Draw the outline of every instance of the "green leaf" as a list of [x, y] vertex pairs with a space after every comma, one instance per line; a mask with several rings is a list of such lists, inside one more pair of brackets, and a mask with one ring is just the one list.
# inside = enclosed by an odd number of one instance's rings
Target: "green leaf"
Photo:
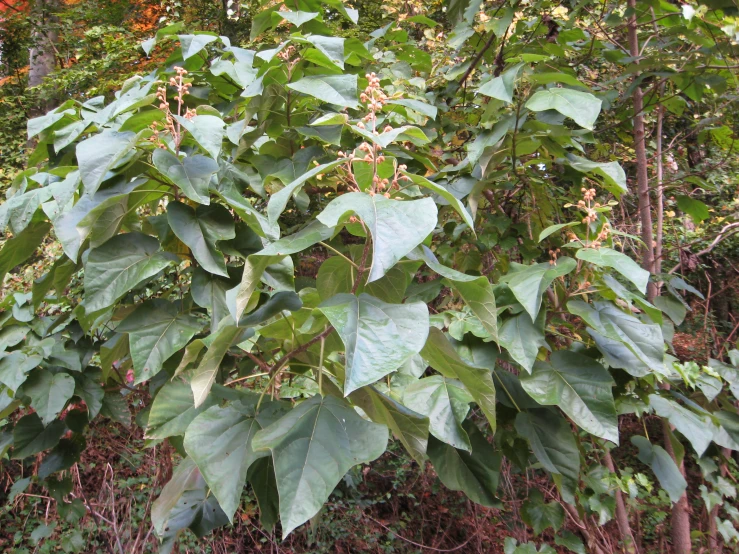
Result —
[[473, 280], [467, 281], [451, 281], [452, 288], [457, 291], [475, 316], [477, 316], [483, 326], [490, 334], [493, 340], [498, 341], [499, 337], [497, 321], [497, 309], [492, 284], [488, 281], [487, 277], [482, 276]]
[[165, 383], [159, 390], [152, 403], [147, 422], [146, 439], [163, 439], [184, 434], [189, 425], [198, 415], [214, 404], [215, 400], [211, 398], [203, 404], [197, 407], [194, 404], [193, 394], [190, 387], [186, 382], [177, 379]]
[[339, 294], [321, 304], [319, 308], [334, 327], [345, 345], [346, 373], [344, 388], [345, 396], [361, 387], [375, 382], [400, 367], [407, 359], [421, 351], [428, 335], [429, 323], [427, 306], [421, 302], [402, 304], [389, 304], [364, 293], [357, 297], [351, 294]]
[[540, 348], [549, 348], [543, 332], [543, 317], [538, 318], [534, 323], [526, 312], [522, 312], [506, 320], [501, 327], [499, 335], [499, 344], [508, 351], [512, 358], [524, 368], [527, 372], [531, 372]]
[[208, 44], [219, 39], [217, 36], [202, 34], [196, 35], [177, 35], [180, 42], [183, 60], [186, 60], [202, 51]]
[[0, 358], [0, 382], [14, 392], [26, 381], [27, 375], [30, 371], [39, 365], [43, 360], [43, 356], [36, 354], [27, 354], [20, 350], [16, 350]]
[[51, 226], [48, 222], [40, 222], [38, 223], [33, 223], [27, 227], [21, 232], [12, 238], [6, 240], [0, 252], [0, 284], [8, 272], [31, 257], [43, 240], [48, 236]]
[[474, 367], [469, 365], [461, 359], [452, 345], [440, 329], [432, 327], [429, 332], [428, 340], [420, 354], [432, 367], [448, 378], [457, 379], [463, 383], [470, 395], [480, 408], [486, 417], [494, 433], [496, 428], [496, 401], [495, 390], [491, 370]]
[[373, 422], [386, 425], [401, 442], [408, 452], [422, 468], [425, 462], [429, 436], [429, 422], [428, 418], [409, 409], [387, 396], [379, 392], [374, 387], [368, 386], [354, 391], [349, 397], [353, 404], [358, 405], [369, 417]]
[[319, 17], [321, 15], [317, 12], [295, 11], [278, 11], [277, 14], [297, 27], [299, 27], [308, 22]]
[[637, 318], [624, 312], [609, 302], [595, 302], [593, 306], [580, 301], [569, 301], [567, 307], [571, 313], [580, 317], [589, 325], [588, 332], [593, 338], [609, 366], [623, 369], [635, 377], [644, 377], [652, 371], [667, 376], [668, 372], [664, 364], [664, 341], [660, 325], [652, 323], [644, 323]]
[[531, 489], [528, 494], [528, 498], [523, 504], [521, 508], [521, 517], [525, 523], [532, 527], [535, 535], [539, 535], [546, 529], [551, 527], [556, 531], [561, 528], [564, 523], [565, 515], [564, 509], [559, 502], [555, 501], [548, 503], [544, 503], [544, 497], [538, 489]]
[[563, 115], [572, 119], [579, 125], [591, 131], [600, 112], [602, 102], [592, 94], [571, 89], [563, 88], [553, 88], [537, 91], [526, 103], [527, 108], [536, 112], [554, 109]]
[[279, 518], [279, 494], [277, 486], [274, 468], [274, 463], [272, 457], [267, 457], [255, 461], [249, 468], [247, 474], [247, 480], [251, 485], [258, 502], [260, 517], [260, 522], [267, 532], [271, 533]]
[[488, 507], [496, 507], [500, 504], [495, 495], [498, 485], [501, 460], [501, 456], [471, 421], [466, 421], [463, 426], [469, 438], [472, 449], [471, 453], [454, 447], [431, 437], [429, 441], [428, 455], [441, 482], [449, 489], [462, 492], [475, 503]]
[[412, 383], [407, 386], [403, 394], [403, 403], [409, 408], [428, 417], [430, 423], [429, 427], [431, 434], [440, 440], [456, 448], [471, 451], [472, 447], [468, 435], [461, 425], [469, 410], [469, 403], [474, 400], [465, 386], [459, 381], [441, 376], [435, 375]]
[[639, 291], [645, 295], [649, 279], [649, 272], [641, 268], [633, 259], [622, 253], [605, 247], [599, 248], [583, 248], [578, 250], [576, 254], [577, 258], [601, 267], [609, 267], [614, 269], [635, 285]]
[[567, 228], [579, 225], [579, 222], [571, 222], [568, 223], [552, 225], [543, 230], [539, 235], [538, 242], [542, 242], [546, 238], [564, 228]]
[[438, 110], [435, 106], [418, 100], [408, 99], [404, 99], [394, 99], [387, 102], [388, 105], [399, 105], [413, 110], [432, 119], [436, 119]]
[[239, 505], [249, 467], [258, 459], [268, 454], [264, 452], [256, 452], [252, 449], [251, 440], [257, 432], [277, 419], [279, 404], [266, 403], [257, 415], [254, 410], [258, 398], [256, 394], [253, 403], [246, 404], [236, 402], [224, 407], [212, 406], [198, 415], [187, 428], [184, 441], [184, 447], [190, 457], [198, 466], [203, 476], [228, 518], [233, 524], [233, 516]]
[[600, 364], [590, 358], [574, 352], [559, 351], [552, 354], [549, 362], [538, 362], [534, 365], [531, 375], [521, 374], [520, 379], [521, 385], [528, 394], [541, 405], [560, 407], [572, 420], [587, 432], [615, 443], [619, 444], [618, 422], [612, 393], [613, 381], [607, 370]]
[[310, 179], [319, 174], [328, 172], [342, 163], [344, 163], [344, 159], [338, 159], [333, 161], [313, 168], [291, 182], [270, 197], [267, 208], [267, 214], [270, 222], [276, 222], [286, 207], [289, 199]]
[[363, 420], [351, 407], [335, 397], [322, 397], [316, 395], [293, 409], [279, 420], [256, 434], [251, 442], [254, 450], [270, 450], [273, 458], [280, 501], [280, 513], [283, 531], [283, 539], [293, 530], [310, 519], [317, 513], [346, 472], [356, 464], [372, 462], [385, 451], [388, 437], [387, 427]]
[[13, 444], [14, 448], [13, 452], [12, 459], [23, 459], [49, 449], [55, 446], [66, 430], [65, 424], [59, 420], [54, 420], [47, 427], [42, 423], [41, 419], [37, 413], [32, 413], [21, 418], [16, 424], [13, 429]]
[[527, 266], [515, 263], [512, 264], [511, 272], [501, 278], [500, 282], [507, 283], [516, 298], [528, 313], [532, 320], [536, 320], [541, 304], [541, 296], [555, 279], [568, 274], [576, 268], [577, 262], [571, 258], [563, 257], [558, 259], [556, 266], [548, 263], [543, 263]]
[[484, 83], [478, 88], [477, 93], [497, 99], [510, 104], [513, 100], [514, 85], [519, 72], [524, 65], [523, 63], [519, 63], [506, 70], [500, 75]]
[[242, 338], [244, 329], [237, 327], [228, 319], [224, 319], [212, 337], [209, 347], [197, 368], [193, 371], [190, 383], [194, 397], [194, 404], [196, 408], [200, 407], [207, 399], [223, 359], [230, 347]]
[[516, 417], [515, 424], [516, 431], [523, 437], [528, 440], [537, 459], [546, 470], [555, 474], [559, 474], [574, 480], [579, 479], [580, 457], [575, 438], [569, 425], [564, 418], [549, 410], [538, 409], [527, 412], [519, 412]]
[[91, 251], [85, 264], [84, 286], [85, 290], [85, 309], [88, 314], [107, 308], [140, 284], [158, 273], [176, 259], [173, 255], [161, 251], [159, 242], [152, 237], [134, 232], [116, 236]]
[[638, 457], [640, 461], [650, 467], [659, 481], [661, 486], [668, 494], [672, 503], [677, 503], [687, 488], [687, 484], [676, 464], [667, 452], [661, 447], [657, 445], [652, 445], [648, 439], [644, 437], [636, 435], [631, 437], [631, 441], [639, 450]]
[[662, 397], [652, 393], [649, 397], [649, 404], [654, 410], [657, 415], [668, 420], [691, 444], [699, 457], [703, 455], [713, 438], [712, 424], [708, 418], [697, 414], [685, 408], [673, 400]]
[[410, 178], [413, 183], [428, 189], [437, 194], [449, 202], [449, 203], [462, 218], [462, 219], [474, 233], [474, 222], [470, 214], [459, 199], [458, 199], [447, 189], [419, 175], [409, 173], [405, 171], [401, 171], [402, 174]]
[[117, 332], [129, 334], [130, 349], [135, 371], [135, 384], [148, 380], [158, 373], [169, 358], [188, 344], [190, 340], [202, 327], [202, 322], [191, 314], [181, 312], [177, 304], [158, 299], [153, 299], [141, 305], [116, 328]]
[[304, 38], [309, 42], [315, 46], [320, 52], [324, 54], [333, 65], [343, 70], [344, 68], [344, 45], [345, 39], [342, 37], [333, 37], [318, 35], [311, 35]]
[[49, 425], [61, 412], [69, 399], [74, 395], [75, 383], [73, 376], [63, 372], [53, 373], [44, 369], [36, 369], [23, 385], [22, 394], [30, 397], [32, 406], [45, 426]]
[[219, 117], [211, 115], [197, 115], [190, 119], [175, 115], [175, 120], [190, 133], [195, 140], [214, 160], [218, 159], [222, 146], [225, 135], [225, 122]]
[[371, 233], [373, 242], [372, 262], [367, 282], [370, 283], [379, 279], [394, 265], [423, 241], [435, 228], [437, 221], [437, 207], [431, 198], [412, 201], [400, 201], [388, 199], [381, 195], [372, 196], [359, 192], [355, 192], [342, 195], [332, 201], [317, 218], [326, 226], [334, 227], [349, 214], [353, 212], [360, 216]]
[[152, 161], [157, 170], [179, 187], [186, 196], [191, 200], [198, 203], [208, 205], [210, 200], [208, 189], [211, 177], [218, 171], [218, 164], [211, 158], [200, 155], [188, 156], [181, 160], [168, 150], [157, 148], [152, 155]]
[[131, 132], [120, 132], [105, 130], [100, 133], [77, 144], [76, 149], [76, 155], [82, 181], [87, 195], [91, 195], [96, 192], [110, 170], [117, 166], [134, 148], [138, 140], [138, 134]]
[[206, 206], [199, 206], [195, 209], [185, 204], [178, 202], [170, 202], [167, 206], [167, 219], [172, 230], [179, 239], [190, 248], [194, 257], [202, 267], [211, 273], [225, 277], [229, 276], [223, 254], [216, 247], [216, 241], [233, 239], [235, 235], [235, 228], [233, 218], [226, 208], [218, 204]]
[[709, 218], [710, 216], [710, 212], [708, 206], [703, 202], [684, 195], [677, 196], [677, 205], [680, 210], [691, 217], [691, 218], [696, 225]]
[[358, 107], [357, 96], [357, 76], [352, 74], [345, 74], [341, 75], [325, 75], [307, 76], [297, 81], [286, 85], [291, 89], [315, 98], [327, 103], [343, 107], [354, 108]]
[[617, 162], [594, 162], [572, 154], [568, 154], [566, 159], [571, 167], [576, 170], [583, 173], [591, 173], [599, 176], [603, 178], [605, 187], [617, 197], [628, 192], [626, 175], [621, 165]]

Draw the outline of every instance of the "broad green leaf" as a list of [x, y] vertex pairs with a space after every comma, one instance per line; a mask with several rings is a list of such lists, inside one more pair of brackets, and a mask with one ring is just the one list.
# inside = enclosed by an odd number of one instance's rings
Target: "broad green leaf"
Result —
[[188, 156], [181, 160], [168, 150], [157, 148], [152, 155], [152, 161], [155, 167], [166, 177], [181, 189], [186, 196], [191, 200], [198, 203], [208, 205], [210, 201], [208, 189], [211, 177], [218, 171], [218, 164], [211, 158], [200, 155]]
[[67, 115], [71, 116], [75, 116], [75, 110], [67, 109], [59, 109], [69, 105], [65, 103], [65, 105], [51, 111], [44, 115], [27, 120], [27, 139], [30, 139], [48, 129]]
[[88, 314], [107, 308], [140, 284], [155, 275], [177, 258], [160, 250], [159, 242], [152, 237], [134, 232], [116, 236], [91, 251], [85, 264], [84, 286], [85, 290], [85, 309]]
[[21, 418], [16, 424], [13, 429], [13, 448], [12, 459], [23, 459], [49, 449], [55, 446], [66, 430], [65, 423], [59, 420], [54, 420], [46, 427], [37, 413], [32, 413]]
[[571, 479], [577, 480], [579, 478], [580, 456], [575, 438], [569, 425], [564, 418], [549, 410], [538, 409], [526, 412], [519, 412], [516, 417], [515, 424], [516, 431], [523, 437], [528, 440], [536, 457], [544, 468], [551, 473], [560, 474]]
[[254, 402], [250, 405], [236, 402], [224, 407], [213, 406], [202, 412], [190, 423], [185, 434], [184, 447], [190, 457], [198, 466], [203, 476], [228, 518], [233, 522], [233, 516], [239, 505], [248, 470], [252, 463], [268, 454], [264, 452], [254, 452], [251, 443], [255, 433], [275, 421], [277, 409], [269, 409], [271, 403], [266, 403], [258, 415], [253, 411], [259, 396], [255, 395]]
[[335, 328], [344, 343], [346, 360], [344, 391], [345, 396], [359, 388], [373, 383], [400, 367], [407, 359], [421, 351], [428, 335], [428, 309], [423, 302], [403, 304], [389, 304], [364, 293], [357, 297], [351, 294], [339, 294], [321, 304], [319, 308]]
[[449, 202], [462, 219], [474, 233], [474, 222], [470, 214], [464, 206], [461, 201], [445, 188], [429, 180], [422, 176], [406, 172], [407, 171], [401, 171], [402, 174], [408, 176], [413, 183], [428, 189], [442, 197]]
[[432, 119], [436, 119], [438, 109], [433, 105], [417, 100], [400, 98], [402, 99], [394, 99], [387, 102], [388, 105], [399, 105], [413, 110]]
[[207, 400], [221, 363], [229, 348], [243, 337], [244, 329], [237, 327], [228, 319], [224, 319], [213, 335], [208, 349], [197, 368], [193, 371], [190, 383], [194, 398], [194, 405], [197, 409]]
[[522, 312], [504, 321], [498, 336], [500, 345], [508, 351], [512, 358], [528, 372], [532, 369], [540, 348], [549, 348], [543, 332], [543, 317], [538, 318], [534, 323], [526, 312]]
[[560, 407], [572, 420], [587, 432], [615, 443], [619, 444], [618, 422], [613, 397], [612, 389], [614, 383], [609, 373], [602, 365], [590, 358], [574, 352], [559, 351], [552, 354], [549, 362], [538, 362], [534, 364], [531, 375], [522, 374], [519, 379], [525, 391], [541, 405]]
[[556, 265], [545, 263], [534, 264], [529, 266], [513, 263], [511, 272], [501, 278], [500, 282], [507, 283], [516, 298], [528, 313], [532, 320], [536, 320], [541, 304], [542, 295], [555, 279], [568, 274], [576, 268], [577, 262], [571, 258], [563, 257], [558, 259]]
[[673, 400], [665, 398], [652, 393], [649, 397], [649, 404], [654, 410], [657, 415], [668, 420], [670, 424], [676, 428], [691, 444], [699, 457], [703, 455], [713, 438], [713, 426], [708, 417], [701, 416], [682, 406]]
[[372, 261], [367, 282], [370, 283], [379, 279], [393, 266], [423, 241], [435, 228], [437, 221], [437, 207], [431, 198], [412, 201], [400, 201], [388, 199], [381, 195], [372, 196], [359, 192], [355, 192], [342, 195], [332, 201], [317, 218], [324, 225], [334, 227], [352, 212], [360, 216], [371, 233], [373, 242]]
[[474, 502], [487, 507], [494, 507], [500, 505], [495, 496], [498, 485], [501, 460], [501, 456], [471, 421], [466, 421], [463, 426], [470, 440], [472, 451], [468, 452], [454, 447], [438, 440], [433, 437], [429, 439], [428, 455], [441, 482], [449, 489], [462, 492]]
[[319, 17], [321, 15], [317, 12], [295, 11], [278, 11], [277, 14], [297, 27], [299, 27], [308, 22]]
[[279, 420], [256, 434], [252, 441], [252, 447], [255, 451], [270, 450], [273, 458], [280, 501], [280, 513], [284, 538], [297, 527], [312, 518], [321, 508], [335, 487], [350, 468], [360, 463], [370, 463], [385, 451], [388, 438], [387, 427], [363, 420], [352, 408], [341, 400], [331, 396], [323, 398], [317, 395], [293, 409]]
[[576, 535], [570, 531], [564, 530], [561, 535], [555, 536], [555, 544], [566, 548], [570, 551], [576, 554], [587, 554], [585, 547], [581, 539]]
[[681, 195], [677, 197], [677, 205], [679, 209], [690, 217], [696, 225], [709, 218], [710, 216], [710, 212], [708, 207], [704, 202], [692, 198], [688, 196]]
[[219, 37], [203, 34], [196, 35], [177, 35], [180, 42], [183, 60], [186, 60], [202, 51], [209, 43], [216, 41]]
[[354, 108], [358, 107], [357, 96], [357, 76], [352, 74], [344, 74], [340, 75], [323, 75], [307, 76], [297, 81], [286, 85], [291, 89], [315, 98], [327, 103], [343, 107]]
[[430, 433], [440, 440], [456, 448], [471, 452], [472, 447], [468, 435], [461, 425], [469, 411], [469, 403], [474, 400], [465, 386], [459, 381], [441, 376], [434, 375], [412, 383], [405, 389], [403, 396], [403, 402], [408, 408], [428, 417]]
[[640, 461], [650, 467], [659, 481], [661, 486], [668, 494], [672, 503], [677, 503], [687, 488], [687, 484], [676, 464], [667, 452], [660, 446], [651, 444], [647, 438], [637, 435], [631, 437], [631, 441], [639, 450], [638, 457]]
[[668, 375], [664, 362], [664, 342], [661, 327], [653, 323], [644, 323], [637, 318], [624, 312], [609, 302], [595, 302], [592, 306], [580, 301], [569, 301], [567, 307], [571, 313], [580, 317], [589, 325], [588, 332], [594, 339], [598, 348], [603, 354], [607, 363], [612, 367], [621, 368], [636, 377], [643, 377], [652, 372]]
[[46, 238], [52, 226], [47, 222], [38, 222], [30, 225], [17, 235], [12, 238], [6, 240], [0, 252], [0, 284], [3, 281], [7, 273], [30, 258], [45, 238]]
[[576, 254], [577, 258], [601, 267], [609, 267], [614, 269], [635, 285], [642, 294], [646, 294], [647, 285], [649, 280], [649, 272], [641, 268], [633, 259], [622, 253], [605, 247], [599, 248], [583, 248], [578, 250]]
[[274, 468], [274, 463], [272, 457], [261, 458], [252, 463], [247, 472], [247, 479], [253, 490], [258, 502], [260, 522], [266, 531], [271, 533], [274, 527], [279, 520], [279, 494], [277, 486]]
[[77, 144], [76, 155], [82, 181], [87, 195], [93, 195], [105, 179], [108, 172], [115, 167], [133, 151], [138, 139], [138, 134], [131, 132], [118, 132], [110, 130], [105, 130], [100, 133]]
[[43, 360], [43, 356], [36, 354], [27, 354], [20, 350], [16, 350], [0, 358], [0, 383], [4, 384], [7, 388], [14, 392], [26, 381], [27, 375], [30, 371], [39, 365]]
[[215, 400], [211, 397], [202, 406], [194, 407], [194, 400], [192, 391], [187, 382], [176, 379], [164, 384], [158, 392], [152, 403], [147, 422], [146, 439], [163, 439], [174, 436], [183, 435], [194, 418], [214, 404]]
[[462, 382], [470, 395], [480, 408], [486, 417], [494, 433], [496, 428], [496, 403], [495, 390], [491, 370], [470, 366], [460, 358], [452, 345], [440, 329], [432, 327], [429, 332], [428, 340], [420, 354], [425, 361], [432, 367], [448, 378], [456, 379]]
[[425, 462], [429, 436], [429, 422], [428, 418], [409, 409], [387, 396], [379, 392], [374, 387], [368, 386], [354, 391], [349, 397], [352, 402], [360, 407], [374, 422], [386, 425], [401, 442], [412, 457], [422, 468]]
[[551, 235], [564, 228], [567, 228], [579, 225], [579, 222], [571, 222], [569, 223], [552, 225], [543, 230], [539, 235], [538, 242], [540, 242]]
[[[245, 223], [256, 233], [260, 236], [272, 240], [279, 240], [280, 230], [277, 222], [271, 222], [264, 216], [254, 208], [250, 201], [242, 196], [233, 186], [220, 186], [215, 189], [215, 193], [228, 204]], [[222, 181], [219, 185], [224, 185]]]
[[218, 204], [206, 206], [199, 206], [195, 209], [185, 204], [178, 202], [170, 202], [167, 206], [167, 219], [172, 230], [181, 241], [189, 247], [194, 257], [202, 267], [211, 273], [225, 277], [229, 276], [223, 254], [217, 248], [217, 241], [233, 239], [235, 235], [235, 228], [233, 218], [226, 208]]
[[621, 165], [617, 162], [594, 162], [572, 154], [568, 154], [566, 159], [571, 167], [578, 171], [585, 173], [591, 173], [599, 176], [603, 178], [605, 187], [617, 197], [628, 192], [626, 175]]
[[579, 125], [587, 129], [592, 130], [601, 109], [601, 101], [590, 93], [564, 88], [553, 88], [537, 91], [526, 103], [527, 108], [536, 112], [548, 110], [555, 110], [563, 115], [572, 119]]
[[510, 104], [513, 100], [514, 87], [516, 78], [524, 63], [519, 63], [508, 69], [498, 76], [486, 82], [478, 88], [477, 93], [497, 99]]
[[292, 291], [281, 291], [276, 293], [256, 309], [240, 319], [238, 323], [239, 327], [247, 328], [256, 326], [286, 311], [290, 311], [294, 312], [300, 310], [303, 304], [298, 294]]
[[409, 141], [418, 146], [422, 146], [430, 142], [429, 138], [420, 128], [410, 125], [403, 125], [405, 126], [396, 127], [378, 134], [377, 135], [370, 131], [356, 126], [351, 126], [352, 131], [362, 136], [370, 142], [378, 145], [383, 148], [388, 148], [393, 142]]
[[528, 494], [528, 498], [523, 504], [521, 508], [521, 516], [524, 522], [528, 524], [533, 530], [535, 535], [539, 535], [547, 528], [552, 527], [554, 531], [559, 530], [564, 523], [565, 515], [564, 508], [556, 500], [546, 503], [542, 494], [538, 489], [531, 489]]
[[310, 179], [321, 173], [326, 173], [346, 161], [342, 159], [338, 159], [331, 162], [315, 167], [301, 175], [284, 187], [270, 197], [267, 208], [267, 214], [270, 222], [276, 222], [284, 210], [290, 198]]
[[22, 394], [31, 397], [31, 404], [45, 426], [49, 425], [59, 414], [74, 393], [75, 383], [73, 376], [63, 372], [53, 373], [44, 369], [38, 369], [32, 372], [23, 385]]
[[[350, 293], [357, 277], [357, 268], [344, 258], [339, 256], [333, 256], [325, 261], [319, 269], [316, 278], [316, 286], [321, 300], [326, 300], [340, 293]], [[357, 295], [365, 292], [388, 303], [401, 303], [405, 295], [409, 279], [408, 273], [396, 265], [383, 278], [365, 286], [360, 282], [356, 291]]]
[[175, 120], [190, 133], [197, 143], [216, 161], [220, 153], [225, 135], [225, 123], [221, 118], [213, 115], [197, 115], [190, 119], [175, 115]]
[[165, 361], [188, 344], [191, 338], [202, 329], [202, 321], [190, 314], [181, 312], [179, 305], [159, 299], [154, 299], [141, 305], [116, 328], [117, 332], [128, 334], [131, 354], [135, 371], [135, 384], [148, 380], [160, 371]]
[[[344, 45], [345, 39], [342, 37], [333, 37], [318, 35], [310, 35], [305, 39], [313, 45], [330, 60], [331, 63], [342, 70], [344, 69]], [[282, 13], [280, 15], [285, 16]]]

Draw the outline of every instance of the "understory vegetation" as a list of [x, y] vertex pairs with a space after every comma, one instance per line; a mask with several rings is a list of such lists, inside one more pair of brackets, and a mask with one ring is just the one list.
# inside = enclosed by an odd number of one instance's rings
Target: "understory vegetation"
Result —
[[0, 550], [19, 553], [290, 552], [719, 553], [738, 550], [739, 352], [739, 166], [735, 148], [739, 71], [739, 11], [733, 2], [504, 0], [390, 1], [295, 0], [262, 2], [42, 0], [21, 4], [2, 1], [1, 45], [0, 226]]

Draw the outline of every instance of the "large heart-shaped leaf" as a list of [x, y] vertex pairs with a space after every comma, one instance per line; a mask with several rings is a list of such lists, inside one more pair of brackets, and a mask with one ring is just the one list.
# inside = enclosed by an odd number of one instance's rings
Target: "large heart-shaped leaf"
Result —
[[352, 74], [345, 74], [341, 75], [325, 75], [307, 76], [295, 82], [287, 84], [289, 88], [320, 100], [327, 103], [350, 108], [355, 108], [358, 106], [357, 97], [357, 76]]
[[537, 362], [533, 367], [531, 375], [522, 374], [519, 379], [525, 391], [541, 405], [557, 405], [582, 428], [592, 434], [619, 444], [618, 422], [612, 392], [614, 382], [607, 370], [600, 364], [591, 358], [570, 351], [559, 351], [552, 354], [549, 362]]
[[163, 384], [152, 403], [147, 421], [146, 438], [153, 439], [163, 439], [168, 437], [182, 435], [196, 416], [212, 406], [215, 400], [209, 398], [207, 402], [199, 406], [195, 406], [192, 391], [188, 383], [178, 379]]
[[496, 403], [495, 390], [491, 370], [479, 368], [469, 365], [461, 359], [452, 345], [443, 333], [438, 328], [432, 327], [425, 345], [420, 355], [435, 369], [448, 378], [457, 379], [463, 383], [469, 393], [485, 415], [494, 433], [496, 427]]
[[511, 272], [501, 278], [500, 282], [507, 283], [516, 298], [528, 313], [532, 320], [536, 320], [541, 304], [541, 296], [556, 278], [564, 276], [574, 270], [577, 264], [572, 258], [561, 257], [554, 266], [548, 263], [541, 263], [528, 266], [512, 263]]
[[127, 233], [114, 237], [90, 252], [85, 267], [84, 285], [85, 291], [85, 309], [87, 313], [92, 313], [106, 308], [143, 282], [156, 274], [177, 259], [174, 255], [161, 251], [159, 243], [155, 238], [139, 233]]
[[434, 375], [410, 384], [405, 390], [403, 396], [403, 403], [411, 409], [428, 417], [430, 432], [438, 439], [456, 448], [468, 451], [472, 448], [467, 434], [461, 426], [469, 410], [469, 404], [474, 400], [464, 385], [459, 381], [441, 376]]
[[154, 299], [141, 305], [116, 328], [117, 332], [128, 333], [131, 354], [135, 371], [135, 384], [148, 380], [160, 371], [164, 362], [181, 349], [185, 347], [193, 336], [202, 328], [202, 321], [188, 313], [183, 313], [179, 305], [159, 299]]
[[91, 195], [96, 192], [110, 170], [120, 163], [134, 148], [138, 139], [138, 134], [131, 132], [118, 132], [109, 130], [104, 131], [79, 143], [76, 148], [76, 155], [82, 180], [86, 194]]
[[367, 226], [373, 240], [372, 263], [369, 273], [368, 282], [377, 280], [384, 276], [390, 268], [422, 242], [435, 228], [437, 221], [437, 207], [431, 198], [412, 201], [399, 201], [386, 198], [380, 194], [372, 196], [359, 192], [343, 194], [332, 201], [318, 217], [319, 221], [330, 227], [335, 227], [343, 217], [351, 213], [359, 215]]
[[210, 201], [208, 190], [211, 176], [218, 171], [218, 164], [211, 158], [200, 155], [188, 156], [181, 160], [168, 150], [157, 148], [152, 155], [152, 161], [155, 167], [165, 176], [180, 188], [187, 197], [197, 203], [208, 205]]
[[321, 304], [319, 308], [335, 328], [345, 345], [346, 359], [346, 374], [344, 386], [345, 396], [365, 385], [371, 384], [400, 367], [407, 359], [421, 351], [428, 335], [428, 307], [422, 302], [403, 304], [389, 304], [364, 293], [357, 297], [351, 294], [339, 294]]
[[602, 102], [592, 94], [567, 88], [553, 88], [538, 91], [526, 102], [526, 107], [533, 111], [555, 110], [563, 115], [572, 119], [580, 126], [591, 130], [600, 112]]
[[649, 278], [649, 272], [641, 268], [633, 259], [622, 253], [608, 248], [603, 247], [601, 248], [583, 248], [577, 251], [576, 257], [580, 259], [601, 267], [609, 267], [614, 269], [630, 281], [645, 295]]
[[334, 397], [323, 397], [316, 395], [293, 409], [279, 420], [256, 434], [251, 442], [254, 450], [270, 450], [273, 458], [280, 501], [280, 513], [284, 538], [293, 530], [310, 519], [317, 513], [346, 472], [355, 465], [372, 461], [381, 455], [387, 446], [388, 434], [387, 427], [363, 420], [349, 405]]
[[544, 335], [544, 318], [540, 317], [533, 323], [527, 312], [522, 312], [504, 321], [499, 334], [499, 344], [507, 350], [511, 357], [527, 371], [530, 372], [538, 355], [540, 348], [549, 348]]
[[190, 119], [180, 116], [174, 115], [175, 120], [190, 133], [198, 144], [214, 159], [217, 160], [222, 147], [223, 140], [226, 134], [224, 121], [219, 117], [212, 115], [197, 115]]
[[687, 488], [687, 482], [672, 458], [663, 448], [658, 445], [652, 445], [648, 439], [642, 436], [637, 435], [631, 437], [631, 441], [639, 450], [638, 457], [641, 462], [651, 467], [661, 486], [668, 493], [670, 500], [674, 503], [678, 502]]
[[198, 206], [196, 210], [185, 204], [177, 202], [170, 202], [167, 207], [167, 218], [172, 230], [179, 239], [190, 248], [194, 257], [208, 272], [228, 278], [228, 273], [224, 256], [217, 248], [216, 242], [222, 240], [228, 240], [235, 237], [235, 228], [233, 218], [226, 208], [218, 204], [214, 204], [207, 206]]
[[69, 374], [61, 372], [55, 373], [39, 368], [32, 372], [30, 376], [23, 385], [22, 394], [31, 397], [31, 405], [39, 416], [45, 426], [50, 424], [62, 410], [74, 393], [75, 387], [74, 378]]
[[543, 467], [549, 472], [562, 475], [574, 480], [578, 480], [580, 464], [580, 456], [575, 437], [570, 426], [565, 419], [550, 410], [539, 409], [526, 412], [519, 412], [516, 417], [515, 424], [516, 431], [522, 436], [528, 440], [535, 455]]
[[54, 420], [46, 427], [37, 413], [31, 413], [19, 419], [13, 429], [13, 459], [22, 459], [36, 454], [51, 448], [55, 446], [66, 430], [66, 425], [61, 420]]
[[232, 320], [225, 318], [217, 329], [210, 337], [208, 349], [197, 368], [193, 370], [190, 383], [194, 397], [194, 404], [196, 408], [201, 406], [205, 402], [212, 387], [223, 359], [230, 347], [244, 337], [244, 329], [234, 325]]
[[195, 462], [229, 520], [233, 521], [233, 515], [238, 507], [249, 467], [256, 460], [269, 454], [265, 452], [255, 452], [252, 447], [252, 439], [257, 432], [275, 421], [279, 416], [281, 407], [279, 403], [264, 402], [259, 413], [254, 412], [259, 395], [254, 395], [253, 402], [234, 402], [224, 407], [213, 406], [198, 415], [188, 426], [184, 440], [184, 447], [191, 459]]

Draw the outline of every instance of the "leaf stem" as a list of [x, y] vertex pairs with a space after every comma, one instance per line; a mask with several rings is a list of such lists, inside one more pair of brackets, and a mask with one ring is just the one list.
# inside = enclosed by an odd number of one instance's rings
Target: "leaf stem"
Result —
[[318, 244], [331, 251], [343, 258], [353, 266], [354, 268], [359, 269], [359, 266], [349, 258], [333, 247], [326, 243], [322, 241], [321, 240]]

